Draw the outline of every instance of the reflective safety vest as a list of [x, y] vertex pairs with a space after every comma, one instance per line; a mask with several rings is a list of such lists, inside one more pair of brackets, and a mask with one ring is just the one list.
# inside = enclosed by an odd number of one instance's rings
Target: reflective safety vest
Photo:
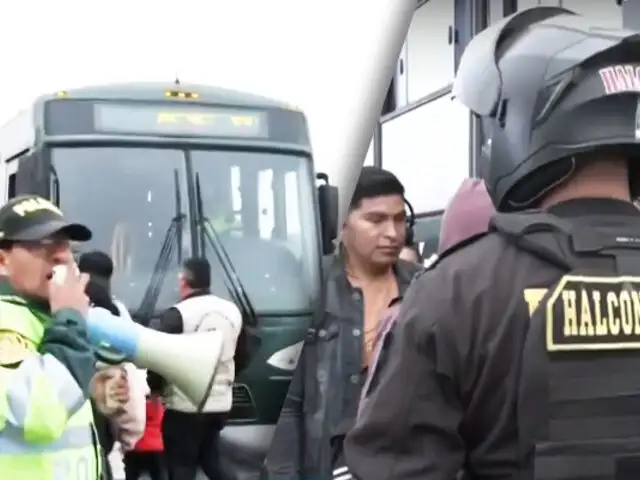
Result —
[[54, 357], [48, 354], [41, 355], [36, 352], [45, 329], [40, 320], [20, 297], [1, 295], [0, 300], [0, 478], [26, 480], [99, 480], [101, 472], [101, 456], [93, 420], [93, 414], [90, 401], [85, 401], [80, 388], [66, 368]]

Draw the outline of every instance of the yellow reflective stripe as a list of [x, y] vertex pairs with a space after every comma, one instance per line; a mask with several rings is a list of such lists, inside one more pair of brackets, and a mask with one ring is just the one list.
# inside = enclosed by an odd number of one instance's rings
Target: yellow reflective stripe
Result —
[[9, 408], [4, 415], [8, 423], [14, 427], [23, 429], [25, 437], [33, 441], [52, 441], [64, 431], [68, 420], [74, 413], [81, 409], [85, 402], [82, 391], [75, 380], [62, 363], [48, 353], [44, 355], [34, 355], [24, 360], [11, 376], [7, 393], [7, 397]]
[[12, 429], [8, 429], [0, 434], [0, 456], [14, 454], [52, 453], [61, 451], [86, 447], [93, 447], [93, 440], [91, 427], [88, 423], [87, 425], [76, 427], [66, 429], [56, 440], [47, 443], [33, 444], [26, 443], [20, 437], [21, 433]]

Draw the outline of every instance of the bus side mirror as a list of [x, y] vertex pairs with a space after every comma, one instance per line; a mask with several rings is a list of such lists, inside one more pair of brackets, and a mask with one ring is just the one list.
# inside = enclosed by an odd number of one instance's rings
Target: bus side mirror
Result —
[[321, 234], [323, 254], [327, 255], [333, 253], [334, 247], [334, 241], [338, 235], [338, 230], [337, 226], [338, 222], [339, 202], [338, 188], [329, 184], [329, 180], [327, 175], [323, 173], [317, 173], [316, 178], [322, 183], [317, 186], [317, 192], [318, 204], [321, 226]]

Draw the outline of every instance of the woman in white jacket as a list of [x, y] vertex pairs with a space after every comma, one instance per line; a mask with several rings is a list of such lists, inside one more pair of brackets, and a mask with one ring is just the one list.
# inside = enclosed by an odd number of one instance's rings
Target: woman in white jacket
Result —
[[[108, 377], [107, 388], [101, 391], [94, 390], [93, 395], [94, 404], [99, 412], [106, 417], [106, 422], [97, 422], [103, 424], [100, 441], [110, 462], [113, 479], [124, 479], [124, 471], [122, 460], [122, 452], [131, 450], [143, 435], [146, 419], [146, 396], [147, 392], [146, 375], [129, 362], [116, 365], [99, 362], [97, 376]], [[79, 271], [91, 275], [86, 291], [92, 305], [89, 315], [103, 309], [102, 314], [108, 314], [118, 317], [124, 322], [133, 321], [125, 306], [110, 295], [110, 279], [114, 268], [109, 256], [102, 252], [94, 251], [82, 255], [78, 263]], [[96, 387], [103, 382], [93, 382]], [[97, 413], [96, 418], [102, 420]]]
[[[98, 372], [95, 376], [108, 376], [108, 381], [104, 383], [107, 387], [104, 392], [93, 392], [94, 403], [102, 415], [106, 417], [108, 424], [104, 427], [110, 429], [106, 436], [113, 441], [102, 442], [105, 453], [108, 457], [114, 480], [125, 478], [122, 457], [123, 453], [133, 449], [144, 433], [146, 418], [146, 401], [147, 387], [145, 374], [129, 362], [117, 365], [98, 363]], [[104, 310], [98, 307], [92, 307], [89, 312], [91, 316], [91, 310]], [[100, 385], [101, 381], [94, 384]], [[122, 321], [127, 321], [124, 317]]]

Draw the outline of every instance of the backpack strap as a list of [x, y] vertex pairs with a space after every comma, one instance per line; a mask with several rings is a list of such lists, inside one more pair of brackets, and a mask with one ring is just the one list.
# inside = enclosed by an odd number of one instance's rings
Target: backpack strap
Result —
[[553, 265], [562, 270], [573, 270], [577, 265], [577, 261], [571, 250], [569, 240], [572, 234], [572, 226], [567, 222], [541, 211], [529, 211], [520, 213], [498, 213], [493, 216], [490, 222], [490, 230], [498, 232], [510, 243], [520, 249], [528, 252], [544, 261]]
[[594, 217], [589, 217], [589, 224], [579, 219], [569, 221], [539, 210], [533, 210], [524, 212], [495, 214], [490, 223], [490, 230], [498, 232], [513, 245], [565, 271], [610, 269], [611, 261], [615, 260], [616, 273], [620, 275], [637, 275], [640, 270], [640, 237], [637, 233], [640, 229], [640, 218], [635, 220], [628, 216], [606, 216], [594, 221]]
[[518, 213], [498, 213], [493, 216], [490, 222], [490, 230], [497, 232], [511, 244], [564, 271], [569, 271], [587, 269], [603, 269], [603, 257], [596, 255], [599, 249], [576, 249], [575, 239], [588, 238], [599, 234], [592, 228], [582, 227], [563, 219], [540, 210], [532, 210]]

